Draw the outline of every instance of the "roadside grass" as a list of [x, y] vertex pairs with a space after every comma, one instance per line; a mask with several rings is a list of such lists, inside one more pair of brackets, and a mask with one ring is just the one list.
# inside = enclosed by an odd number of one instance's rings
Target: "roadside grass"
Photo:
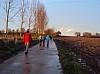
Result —
[[58, 53], [60, 61], [62, 68], [63, 71], [61, 71], [65, 74], [91, 74], [90, 70], [87, 68], [89, 67], [83, 66], [79, 63], [76, 61], [75, 60], [73, 57], [73, 55], [63, 47], [61, 43], [58, 42], [60, 41], [54, 40], [56, 44], [58, 51]]
[[[17, 44], [9, 46], [4, 47], [6, 48], [0, 49], [0, 62], [2, 62], [7, 59], [17, 54], [22, 51], [24, 51], [25, 47], [24, 43], [20, 42], [17, 43]], [[36, 46], [34, 45], [38, 44], [38, 40], [35, 40], [31, 41], [31, 42], [29, 47]]]

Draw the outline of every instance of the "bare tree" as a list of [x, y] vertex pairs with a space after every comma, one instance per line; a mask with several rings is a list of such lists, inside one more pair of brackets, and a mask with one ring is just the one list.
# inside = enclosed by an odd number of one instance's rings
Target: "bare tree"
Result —
[[16, 3], [19, 1], [15, 2], [17, 0], [1, 0], [2, 4], [0, 4], [0, 5], [4, 10], [6, 13], [6, 20], [5, 18], [6, 24], [6, 40], [7, 38], [8, 28], [8, 23], [9, 25], [8, 21], [9, 23], [17, 14], [20, 10], [17, 11], [12, 15], [10, 15], [11, 11], [13, 10], [14, 12], [14, 8], [16, 10]]
[[45, 30], [44, 31], [45, 34], [53, 36], [54, 30], [53, 28], [47, 28], [49, 29]]
[[0, 35], [2, 33], [0, 29]]
[[13, 28], [12, 33], [15, 33], [15, 30]]
[[13, 28], [12, 33], [14, 37], [15, 30]]
[[3, 30], [0, 31], [3, 33], [5, 33], [5, 31]]
[[18, 29], [16, 29], [16, 32], [19, 33], [21, 31]]
[[30, 28], [33, 22], [34, 16], [33, 17], [34, 13], [34, 2], [32, 1], [31, 3], [27, 0], [27, 13], [26, 11], [27, 15], [26, 13], [27, 17], [27, 23], [29, 31], [30, 31]]
[[25, 28], [22, 28], [22, 33], [25, 33]]
[[88, 32], [84, 32], [83, 35], [84, 37], [88, 37], [91, 38], [92, 36], [92, 34]]
[[38, 3], [37, 1], [34, 5], [35, 9], [34, 14], [34, 23], [35, 21], [34, 26], [34, 32], [40, 34], [41, 33], [42, 35], [48, 23], [48, 19], [46, 13], [46, 11], [43, 4], [38, 1]]
[[25, 17], [26, 7], [25, 1], [26, 2], [25, 0], [21, 0], [20, 4], [21, 8], [20, 6], [21, 10], [20, 11], [21, 18], [20, 31], [20, 38], [22, 35], [22, 31], [23, 25], [25, 21]]
[[12, 32], [10, 28], [8, 28], [8, 33], [11, 34]]
[[18, 35], [20, 31], [19, 29], [16, 29], [15, 33]]
[[100, 35], [99, 33], [96, 33], [96, 37], [99, 37]]
[[42, 4], [41, 3], [38, 11], [38, 23], [39, 33], [42, 33], [42, 35], [45, 28], [46, 27], [48, 22], [46, 12], [44, 8], [44, 5]]
[[22, 30], [24, 21], [25, 13], [26, 10], [24, 0], [21, 0], [20, 4], [21, 8], [20, 13], [21, 19], [20, 23], [21, 21], [20, 26], [20, 38], [22, 35]]
[[59, 31], [57, 32], [56, 32], [52, 35], [55, 36], [60, 36], [61, 32]]
[[79, 32], [75, 32], [76, 37], [77, 36], [80, 36], [82, 34]]

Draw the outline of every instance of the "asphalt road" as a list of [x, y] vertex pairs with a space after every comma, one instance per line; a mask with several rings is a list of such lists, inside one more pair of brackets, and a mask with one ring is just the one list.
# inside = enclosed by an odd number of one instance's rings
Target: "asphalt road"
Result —
[[61, 65], [59, 61], [59, 58], [57, 49], [55, 44], [52, 40], [49, 45], [49, 47], [46, 47], [46, 43], [45, 42], [45, 47], [39, 47], [39, 44], [33, 47], [29, 48], [29, 51], [27, 55], [26, 56], [24, 51], [9, 59], [0, 64], [0, 74], [62, 74]]

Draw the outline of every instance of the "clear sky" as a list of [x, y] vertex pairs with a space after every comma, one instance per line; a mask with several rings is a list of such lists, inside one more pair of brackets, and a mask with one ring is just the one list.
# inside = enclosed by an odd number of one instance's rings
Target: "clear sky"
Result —
[[[51, 27], [55, 27], [56, 30], [59, 31], [57, 30], [61, 31], [62, 35], [74, 35], [75, 32], [82, 32], [80, 33], [87, 32], [96, 33], [96, 32], [100, 33], [100, 0], [40, 0], [40, 2], [42, 2], [45, 6], [45, 10], [46, 8], [47, 15], [49, 19], [48, 26]], [[16, 25], [11, 25], [8, 27], [17, 28], [18, 28], [17, 22]], [[5, 29], [5, 26], [1, 24], [0, 25], [0, 29]], [[0, 22], [2, 22], [1, 20]]]

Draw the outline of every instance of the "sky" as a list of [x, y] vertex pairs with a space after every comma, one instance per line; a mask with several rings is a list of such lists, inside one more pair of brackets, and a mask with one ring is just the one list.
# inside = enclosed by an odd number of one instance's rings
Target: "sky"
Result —
[[[49, 28], [50, 28], [54, 27], [56, 31], [60, 31], [61, 33], [61, 35], [72, 36], [76, 35], [75, 34], [75, 32], [81, 32], [81, 36], [84, 32], [99, 33], [100, 33], [100, 0], [40, 0], [40, 2], [42, 2], [44, 4], [47, 14], [49, 20], [48, 24]], [[11, 28], [18, 28], [18, 24], [16, 23], [14, 23], [11, 25], [8, 26]], [[0, 29], [5, 29], [5, 26], [1, 24], [0, 25]], [[3, 21], [4, 20], [0, 19], [0, 22], [3, 23]], [[3, 15], [1, 14], [0, 14], [1, 17]], [[14, 24], [17, 24], [16, 25], [12, 25]]]

